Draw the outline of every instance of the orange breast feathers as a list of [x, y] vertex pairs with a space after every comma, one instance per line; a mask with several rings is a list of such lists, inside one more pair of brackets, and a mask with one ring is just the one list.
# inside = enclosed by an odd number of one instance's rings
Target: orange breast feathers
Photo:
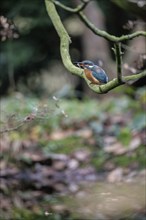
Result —
[[89, 84], [95, 84], [99, 85], [100, 83], [100, 81], [99, 81], [93, 76], [91, 71], [87, 69], [84, 69], [84, 72], [86, 77], [91, 83]]

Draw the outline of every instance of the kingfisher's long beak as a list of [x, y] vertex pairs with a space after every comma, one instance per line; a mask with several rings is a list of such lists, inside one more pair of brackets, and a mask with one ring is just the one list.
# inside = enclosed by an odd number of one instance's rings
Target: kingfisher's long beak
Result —
[[84, 66], [82, 62], [72, 62], [77, 66], [83, 68]]

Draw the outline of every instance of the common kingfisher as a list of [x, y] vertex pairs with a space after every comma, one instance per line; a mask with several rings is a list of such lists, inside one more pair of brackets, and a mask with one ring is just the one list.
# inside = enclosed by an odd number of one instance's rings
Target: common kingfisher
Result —
[[95, 85], [106, 84], [108, 81], [108, 77], [103, 69], [97, 65], [95, 65], [92, 61], [86, 60], [85, 60], [81, 62], [74, 62], [75, 65], [79, 67], [84, 69], [84, 72], [86, 77], [90, 82], [90, 84], [97, 84]]

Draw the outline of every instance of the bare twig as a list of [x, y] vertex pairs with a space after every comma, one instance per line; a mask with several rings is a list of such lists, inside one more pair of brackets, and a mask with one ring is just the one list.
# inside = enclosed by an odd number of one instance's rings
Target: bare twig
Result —
[[123, 82], [122, 81], [122, 54], [121, 47], [121, 43], [115, 43], [115, 47], [114, 50], [116, 59], [117, 73], [117, 78], [119, 83]]
[[8, 127], [1, 130], [0, 129], [0, 134], [1, 134], [13, 131], [17, 130], [21, 127], [25, 125], [23, 124], [27, 124], [25, 123], [33, 121], [36, 117], [36, 115], [32, 113], [28, 115], [22, 120], [20, 121], [22, 122], [18, 122], [20, 123], [16, 125], [9, 128]]
[[14, 127], [10, 128], [6, 128], [2, 130], [0, 130], [0, 134], [1, 134], [13, 131], [17, 130], [24, 125], [24, 120], [23, 122]]

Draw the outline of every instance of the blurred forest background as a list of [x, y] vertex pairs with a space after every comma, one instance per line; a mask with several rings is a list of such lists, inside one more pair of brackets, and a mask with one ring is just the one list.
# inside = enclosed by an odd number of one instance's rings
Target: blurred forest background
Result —
[[[0, 29], [1, 42], [0, 61], [0, 92], [1, 96], [0, 105], [0, 131], [1, 159], [0, 190], [1, 210], [0, 219], [24, 219], [28, 220], [41, 219], [61, 220], [68, 219], [122, 219], [141, 220], [146, 218], [145, 184], [146, 172], [145, 166], [146, 126], [145, 110], [146, 106], [145, 78], [119, 87], [104, 95], [98, 95], [89, 89], [83, 79], [72, 75], [66, 70], [61, 61], [59, 38], [46, 11], [44, 0], [1, 0]], [[84, 10], [87, 17], [101, 30], [105, 30], [111, 34], [117, 36], [131, 33], [137, 30], [146, 30], [146, 2], [142, 0], [95, 0], [90, 2]], [[88, 59], [93, 61], [103, 68], [108, 75], [110, 80], [116, 77], [116, 69], [114, 53], [112, 49], [113, 45], [104, 39], [93, 34], [82, 22], [76, 14], [72, 14], [58, 7], [56, 8], [71, 38], [70, 53], [73, 62]], [[123, 54], [123, 70], [125, 76], [138, 73], [146, 68], [146, 47], [145, 38], [140, 36], [130, 41], [122, 43]], [[76, 0], [63, 0], [59, 2], [71, 7], [75, 7], [82, 1]]]

